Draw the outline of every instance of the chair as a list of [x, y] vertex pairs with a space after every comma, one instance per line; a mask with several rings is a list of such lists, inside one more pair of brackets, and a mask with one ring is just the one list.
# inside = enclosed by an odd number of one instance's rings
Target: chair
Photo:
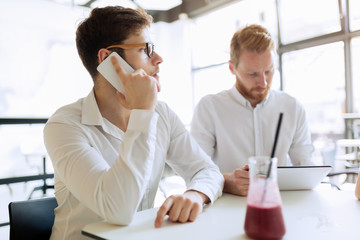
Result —
[[[347, 166], [343, 165], [341, 169], [337, 169], [337, 167], [335, 163], [336, 159], [336, 154], [337, 148], [335, 147], [328, 147], [330, 148], [325, 148], [321, 150], [321, 157], [322, 155], [324, 165], [328, 165], [332, 166], [332, 170], [328, 173], [327, 177], [329, 178], [329, 181], [324, 181], [321, 183], [325, 183], [329, 184], [339, 190], [341, 190], [341, 185], [342, 185], [347, 182], [354, 182], [350, 179], [356, 179], [358, 176], [359, 168], [348, 168], [342, 169]], [[343, 175], [345, 178], [341, 182], [338, 177]]]
[[37, 239], [35, 240], [49, 239], [51, 234], [55, 216], [54, 215], [54, 210], [58, 205], [55, 197], [49, 197], [47, 198], [35, 199], [24, 201], [18, 201], [10, 202], [8, 206], [9, 211], [10, 231], [10, 240], [29, 239], [27, 240]]

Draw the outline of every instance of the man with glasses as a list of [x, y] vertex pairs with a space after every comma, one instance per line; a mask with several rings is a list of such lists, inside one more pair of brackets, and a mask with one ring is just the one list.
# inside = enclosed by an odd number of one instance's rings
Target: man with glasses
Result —
[[[218, 168], [192, 138], [177, 116], [165, 103], [157, 101], [157, 94], [160, 90], [158, 70], [162, 59], [155, 51], [148, 31], [153, 18], [141, 10], [118, 7], [95, 8], [87, 19], [80, 23], [76, 33], [76, 40], [78, 52], [83, 63], [93, 79], [94, 87], [88, 96], [61, 108], [49, 119], [44, 130], [45, 145], [53, 163], [55, 175], [55, 194], [58, 204], [55, 213], [55, 219], [51, 239], [83, 239], [81, 229], [87, 224], [104, 220], [115, 224], [126, 225], [131, 222], [135, 212], [153, 207], [156, 192], [166, 163], [186, 181], [187, 189], [185, 193], [168, 197], [159, 209], [154, 225], [160, 227], [166, 214], [171, 221], [180, 222], [194, 221], [201, 212], [204, 204], [213, 203], [221, 194], [224, 179]], [[125, 89], [124, 94], [117, 91], [95, 68], [115, 50], [136, 70], [130, 74], [126, 74], [115, 58], [111, 60]]]
[[152, 59], [154, 48], [154, 44], [150, 42], [146, 42], [148, 43], [131, 44], [124, 44], [112, 45], [105, 48], [108, 49], [118, 48], [125, 49], [139, 48], [143, 47], [142, 48], [146, 47], [146, 53], [150, 59], [151, 57]]
[[278, 119], [281, 112], [283, 113], [282, 123], [277, 142], [275, 155], [278, 159], [278, 165], [313, 165], [312, 157], [313, 149], [310, 132], [307, 123], [304, 108], [295, 98], [281, 91], [272, 90], [271, 86], [275, 67], [274, 58], [274, 43], [270, 34], [264, 27], [257, 25], [250, 25], [234, 33], [230, 46], [230, 54], [229, 69], [235, 77], [235, 84], [231, 89], [223, 91], [217, 94], [209, 95], [202, 98], [195, 109], [191, 127], [191, 132], [201, 146], [219, 167], [225, 178], [224, 192], [246, 196], [248, 192], [249, 181], [248, 160], [250, 156], [270, 156], [272, 152]]

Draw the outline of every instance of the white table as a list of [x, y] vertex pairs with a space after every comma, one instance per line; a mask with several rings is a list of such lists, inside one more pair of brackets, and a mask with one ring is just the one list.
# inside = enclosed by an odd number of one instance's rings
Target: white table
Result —
[[[246, 198], [228, 194], [224, 194], [221, 198], [216, 201], [213, 206], [206, 208], [202, 214], [197, 218], [195, 222], [182, 224], [180, 223], [174, 223], [169, 220], [165, 220], [161, 228], [155, 229], [154, 225], [157, 209], [150, 209], [137, 213], [132, 223], [128, 226], [118, 226], [103, 222], [86, 225], [82, 233], [95, 239], [128, 239], [150, 239], [193, 240], [191, 239], [223, 240], [248, 239], [245, 234], [243, 228], [246, 210]], [[286, 228], [286, 233], [283, 239], [298, 240], [305, 240], [313, 239], [320, 240], [325, 239], [356, 240], [360, 240], [360, 201], [357, 200], [353, 191], [342, 191], [317, 188], [319, 189], [308, 191], [281, 191], [283, 203], [283, 212]]]

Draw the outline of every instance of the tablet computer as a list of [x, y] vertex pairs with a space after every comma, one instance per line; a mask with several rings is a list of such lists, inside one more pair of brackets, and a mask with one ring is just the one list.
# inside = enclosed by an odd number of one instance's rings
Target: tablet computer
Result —
[[330, 166], [319, 166], [313, 165], [315, 166], [278, 166], [278, 182], [280, 190], [309, 190], [315, 188], [327, 175], [331, 171], [332, 167]]

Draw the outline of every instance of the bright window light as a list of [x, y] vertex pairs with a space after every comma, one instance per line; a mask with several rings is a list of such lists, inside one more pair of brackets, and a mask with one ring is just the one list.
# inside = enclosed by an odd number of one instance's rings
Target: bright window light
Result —
[[137, 8], [136, 4], [128, 0], [99, 0], [97, 1], [96, 1], [91, 4], [91, 8], [99, 7], [114, 6], [121, 6], [129, 8], [133, 8], [133, 9]]
[[135, 0], [136, 3], [142, 8], [148, 10], [168, 10], [177, 6], [181, 4], [183, 2], [180, 0], [140, 0]]

